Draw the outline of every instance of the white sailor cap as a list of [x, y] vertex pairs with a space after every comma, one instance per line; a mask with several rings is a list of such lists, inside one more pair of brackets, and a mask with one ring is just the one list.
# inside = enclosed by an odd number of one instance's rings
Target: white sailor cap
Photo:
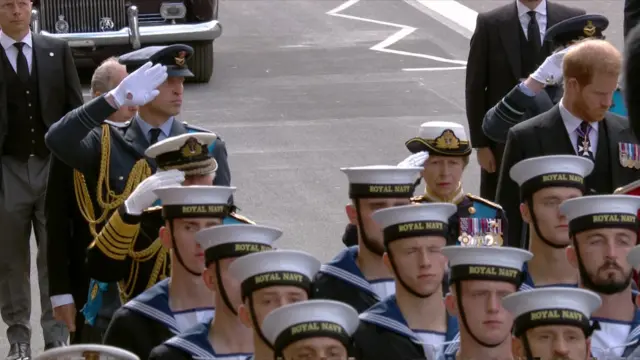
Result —
[[277, 286], [296, 286], [310, 292], [312, 280], [320, 268], [321, 262], [310, 254], [302, 251], [292, 250], [274, 250], [254, 253], [238, 258], [231, 263], [228, 269], [229, 274], [238, 281], [241, 282], [242, 295], [243, 299], [250, 296], [254, 292], [266, 287]]
[[636, 231], [638, 227], [638, 221], [637, 214], [640, 207], [640, 197], [628, 195], [599, 195], [595, 196], [587, 196], [566, 200], [560, 206], [560, 212], [566, 216], [569, 223], [569, 231], [572, 235], [581, 232], [592, 229], [613, 228], [625, 228]]
[[344, 344], [348, 349], [352, 337], [359, 324], [358, 312], [352, 307], [346, 303], [330, 300], [309, 300], [283, 306], [274, 310], [265, 317], [261, 328], [264, 335], [274, 348], [276, 353], [280, 353], [291, 344], [304, 339], [320, 337], [334, 338]]
[[470, 154], [472, 149], [463, 125], [452, 122], [432, 121], [423, 123], [420, 127], [418, 136], [409, 140], [405, 143], [406, 147], [413, 153], [417, 153], [423, 151], [428, 151], [431, 155], [452, 156], [466, 156]]
[[222, 225], [206, 228], [197, 232], [195, 236], [196, 241], [205, 251], [205, 258], [207, 266], [212, 263], [227, 258], [232, 258], [239, 257], [253, 253], [262, 251], [271, 250], [275, 241], [281, 237], [283, 232], [279, 229], [271, 227], [249, 224], [233, 224], [229, 225]]
[[520, 187], [520, 192], [523, 199], [544, 188], [551, 187], [571, 187], [579, 189], [584, 193], [585, 191], [585, 179], [592, 171], [594, 167], [594, 162], [582, 156], [570, 155], [552, 155], [525, 159], [512, 166], [510, 170], [510, 176]]
[[166, 219], [177, 218], [211, 217], [218, 218], [223, 218], [229, 214], [229, 199], [236, 189], [235, 187], [215, 186], [194, 186], [176, 186], [160, 188], [152, 190], [158, 197], [162, 204], [163, 217]]
[[602, 301], [599, 295], [591, 291], [577, 288], [557, 287], [547, 287], [514, 293], [507, 296], [502, 300], [503, 307], [514, 316], [514, 333], [518, 338], [528, 330], [539, 326], [554, 325], [570, 325], [582, 328], [587, 336], [591, 335], [592, 329], [590, 322], [591, 314], [600, 307]]
[[450, 283], [466, 280], [488, 280], [508, 282], [519, 286], [523, 280], [522, 271], [524, 263], [530, 260], [534, 256], [531, 252], [517, 248], [505, 247], [476, 247], [454, 246], [448, 246], [443, 248], [443, 254], [448, 258], [450, 269]]
[[375, 211], [372, 215], [373, 220], [380, 225], [383, 230], [383, 237], [385, 246], [395, 240], [406, 238], [421, 236], [434, 236], [432, 235], [447, 237], [449, 218], [457, 212], [457, 208], [454, 204], [448, 203], [428, 203], [426, 204], [415, 204], [388, 208]]
[[124, 349], [106, 345], [90, 344], [77, 344], [68, 346], [49, 349], [34, 358], [36, 360], [47, 360], [70, 359], [84, 359], [107, 360], [140, 360], [138, 356]]
[[209, 132], [194, 132], [166, 138], [152, 145], [145, 151], [145, 155], [150, 158], [155, 159], [159, 169], [164, 170], [176, 169], [184, 171], [186, 175], [201, 175], [211, 173], [217, 171], [217, 162], [212, 156], [209, 151], [209, 146], [215, 142], [218, 137], [216, 134]]
[[350, 184], [349, 195], [351, 199], [364, 198], [409, 198], [413, 196], [416, 178], [418, 178], [423, 168], [419, 167], [403, 167], [384, 165], [343, 168], [339, 169], [347, 175]]

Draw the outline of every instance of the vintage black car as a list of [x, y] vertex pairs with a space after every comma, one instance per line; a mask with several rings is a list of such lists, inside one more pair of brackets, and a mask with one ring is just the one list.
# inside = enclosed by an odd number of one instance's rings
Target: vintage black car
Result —
[[73, 52], [76, 63], [80, 66], [87, 62], [95, 64], [111, 56], [116, 56], [138, 48], [153, 45], [167, 45], [175, 43], [184, 43], [194, 47], [194, 56], [189, 60], [189, 65], [195, 75], [194, 82], [209, 82], [213, 71], [213, 41], [221, 35], [222, 29], [218, 21], [218, 0], [195, 0], [173, 1], [149, 0], [33, 0], [32, 27], [34, 32], [67, 40]]

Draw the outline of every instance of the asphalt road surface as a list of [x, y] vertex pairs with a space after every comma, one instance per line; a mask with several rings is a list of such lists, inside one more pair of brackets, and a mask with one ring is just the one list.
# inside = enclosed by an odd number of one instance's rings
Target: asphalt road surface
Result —
[[[346, 176], [339, 171], [341, 167], [397, 163], [408, 155], [403, 142], [416, 134], [419, 126], [424, 121], [453, 121], [466, 125], [464, 110], [464, 67], [468, 50], [468, 38], [474, 26], [469, 16], [504, 4], [507, 0], [484, 1], [462, 0], [464, 12], [448, 5], [449, 18], [433, 10], [448, 0], [352, 0], [347, 2], [328, 0], [226, 0], [221, 3], [221, 21], [224, 27], [223, 36], [215, 42], [215, 74], [211, 84], [187, 86], [182, 120], [211, 129], [224, 138], [228, 146], [233, 185], [238, 188], [236, 197], [241, 213], [262, 224], [279, 227], [285, 232], [278, 246], [306, 250], [325, 262], [343, 247], [340, 238], [346, 222], [344, 208], [348, 201]], [[606, 35], [618, 48], [622, 46], [622, 1], [559, 1], [584, 8], [587, 12], [604, 14], [612, 21]], [[33, 352], [42, 352], [43, 344], [39, 322], [38, 289], [33, 281]], [[466, 192], [478, 193], [479, 169], [474, 157], [466, 171], [464, 182]], [[3, 323], [0, 327], [0, 356], [8, 351]]]

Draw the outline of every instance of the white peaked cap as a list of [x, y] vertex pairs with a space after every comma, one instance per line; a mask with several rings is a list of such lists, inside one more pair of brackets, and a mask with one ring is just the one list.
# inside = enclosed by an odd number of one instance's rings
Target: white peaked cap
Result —
[[250, 243], [261, 244], [270, 246], [282, 236], [283, 232], [279, 229], [265, 226], [248, 224], [232, 224], [228, 225], [222, 225], [206, 228], [201, 230], [196, 233], [195, 238], [198, 244], [205, 250], [219, 245], [237, 243]]
[[217, 186], [204, 186], [194, 185], [192, 186], [177, 186], [160, 188], [153, 190], [160, 200], [163, 206], [168, 205], [196, 205], [219, 204], [227, 204], [229, 199], [236, 189], [235, 187]]
[[160, 155], [170, 152], [179, 151], [186, 143], [188, 139], [195, 138], [198, 143], [206, 145], [207, 147], [214, 143], [218, 137], [216, 134], [208, 132], [196, 132], [192, 133], [188, 133], [176, 136], [169, 137], [149, 146], [145, 152], [145, 155], [150, 158], [155, 158]]
[[457, 212], [457, 208], [454, 204], [448, 203], [428, 203], [426, 204], [419, 204], [400, 206], [382, 209], [374, 212], [372, 215], [374, 221], [384, 228], [397, 224], [421, 221], [435, 221], [448, 223], [450, 217]]
[[512, 166], [509, 173], [511, 178], [520, 185], [533, 178], [547, 174], [556, 173], [561, 173], [574, 174], [583, 178], [589, 175], [592, 171], [594, 167], [594, 162], [582, 156], [570, 155], [553, 155], [549, 156], [545, 156], [530, 158], [521, 161]]
[[599, 295], [591, 291], [577, 288], [559, 287], [546, 287], [513, 293], [503, 298], [502, 303], [504, 307], [515, 317], [535, 311], [549, 309], [566, 309], [578, 311], [588, 317], [601, 306], [602, 301]]
[[564, 201], [560, 206], [561, 213], [565, 215], [569, 221], [580, 217], [589, 215], [613, 213], [624, 214], [628, 214], [636, 216], [640, 205], [640, 197], [628, 195], [594, 195], [575, 198]]
[[298, 324], [314, 322], [326, 322], [339, 325], [350, 337], [354, 334], [359, 324], [358, 312], [351, 306], [341, 302], [329, 300], [310, 300], [287, 305], [274, 310], [265, 317], [261, 328], [263, 333], [273, 346], [278, 336], [290, 328]]
[[421, 124], [419, 131], [418, 137], [423, 139], [432, 140], [437, 138], [442, 135], [445, 130], [451, 130], [458, 139], [462, 141], [468, 141], [468, 137], [465, 130], [464, 126], [460, 124], [452, 122], [438, 121], [432, 121]]
[[233, 261], [229, 266], [228, 271], [230, 275], [238, 281], [242, 282], [254, 276], [270, 272], [291, 272], [301, 274], [311, 280], [319, 270], [321, 265], [320, 261], [310, 254], [302, 251], [292, 250], [274, 250], [249, 254]]
[[346, 174], [350, 184], [378, 184], [382, 185], [405, 184], [413, 184], [423, 169], [422, 167], [402, 167], [387, 165], [372, 165], [374, 166], [353, 167], [343, 168], [339, 169]]

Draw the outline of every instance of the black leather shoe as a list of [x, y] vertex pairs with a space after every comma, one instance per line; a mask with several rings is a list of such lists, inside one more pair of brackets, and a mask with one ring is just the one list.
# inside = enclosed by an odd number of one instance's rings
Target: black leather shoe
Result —
[[9, 352], [7, 356], [6, 360], [31, 360], [31, 354], [30, 343], [17, 343], [11, 344]]
[[64, 347], [68, 345], [64, 342], [60, 341], [56, 341], [49, 343], [45, 344], [45, 348], [44, 349], [45, 351], [53, 348]]

